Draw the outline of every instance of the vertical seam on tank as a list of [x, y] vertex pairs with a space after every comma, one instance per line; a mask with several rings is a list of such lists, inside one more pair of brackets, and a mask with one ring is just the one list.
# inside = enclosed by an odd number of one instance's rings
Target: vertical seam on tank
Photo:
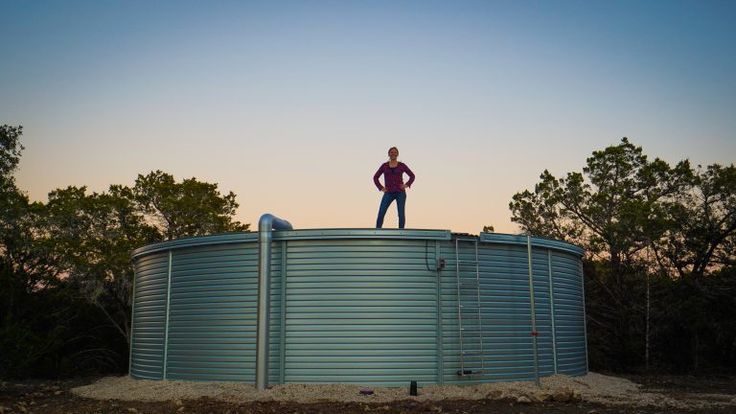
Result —
[[587, 339], [587, 326], [586, 303], [585, 297], [584, 274], [583, 269], [582, 256], [579, 260], [579, 265], [581, 284], [582, 301], [583, 321], [583, 331], [584, 335], [583, 340], [585, 352], [585, 363], [586, 373], [589, 372], [588, 350]]
[[128, 375], [132, 377], [133, 350], [134, 338], [135, 314], [135, 309], [136, 297], [135, 299], [137, 273], [135, 263], [133, 269], [133, 285], [132, 294], [131, 317], [130, 339], [129, 354], [129, 371]]
[[288, 241], [283, 241], [281, 246], [282, 250], [281, 265], [281, 299], [280, 343], [280, 354], [279, 367], [280, 365], [279, 381], [281, 384], [285, 384], [285, 367], [286, 345], [286, 310], [287, 312], [286, 299], [287, 257], [287, 253]]
[[550, 310], [550, 315], [552, 334], [552, 348], [553, 354], [554, 374], [558, 374], [558, 369], [556, 341], [556, 328], [555, 315], [554, 298], [553, 279], [552, 256], [552, 251], [548, 249], [547, 251], [548, 255], [549, 296]]
[[167, 368], [168, 348], [169, 326], [170, 309], [171, 287], [172, 264], [173, 258], [173, 254], [172, 250], [169, 250], [169, 254], [167, 280], [167, 291], [166, 308], [165, 331], [164, 347], [163, 370], [163, 380], [167, 379]]
[[535, 383], [539, 385], [538, 349], [536, 325], [536, 318], [533, 279], [533, 264], [532, 255], [531, 236], [527, 234], [528, 265], [529, 277], [530, 310], [531, 317], [532, 333], [531, 332], [533, 351]]
[[436, 303], [437, 309], [437, 333], [436, 350], [437, 382], [439, 385], [443, 385], [444, 375], [444, 366], [443, 343], [443, 332], [442, 309], [442, 289], [441, 270], [438, 264], [438, 260], [441, 259], [441, 249], [439, 241], [435, 241], [435, 257], [436, 277], [437, 288], [436, 291], [437, 299]]

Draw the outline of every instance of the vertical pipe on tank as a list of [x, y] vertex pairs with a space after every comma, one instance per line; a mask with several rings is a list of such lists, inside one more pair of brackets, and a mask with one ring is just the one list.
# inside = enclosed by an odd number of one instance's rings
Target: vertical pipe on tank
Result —
[[167, 379], [167, 368], [168, 346], [169, 327], [170, 309], [171, 285], [172, 264], [173, 258], [173, 254], [171, 250], [169, 250], [168, 261], [167, 286], [166, 310], [165, 323], [164, 353], [163, 360], [163, 380]]
[[268, 381], [269, 316], [269, 311], [270, 301], [269, 294], [272, 230], [292, 230], [293, 228], [289, 222], [269, 214], [263, 214], [259, 220], [259, 240], [258, 293], [257, 328], [256, 355], [256, 389], [263, 390], [267, 387]]
[[436, 322], [437, 326], [436, 351], [436, 357], [437, 373], [436, 380], [438, 385], [443, 385], [444, 375], [443, 339], [442, 312], [442, 267], [439, 266], [439, 261], [441, 258], [440, 242], [435, 240], [435, 259], [434, 261], [436, 269], [436, 296], [437, 318]]
[[129, 376], [132, 376], [132, 363], [133, 355], [134, 333], [135, 318], [136, 298], [135, 294], [136, 292], [136, 282], [138, 275], [136, 271], [134, 266], [133, 280], [132, 297], [132, 303], [130, 336], [129, 353]]
[[549, 297], [551, 321], [552, 339], [553, 360], [554, 368], [554, 374], [558, 373], [557, 361], [556, 338], [555, 310], [554, 303], [553, 275], [552, 266], [552, 255], [551, 250], [547, 250], [548, 256]]
[[287, 241], [282, 241], [281, 270], [281, 305], [280, 312], [281, 316], [280, 321], [280, 347], [279, 370], [279, 380], [281, 384], [285, 384], [285, 365], [286, 329], [285, 325], [286, 321], [286, 283], [287, 251]]
[[531, 238], [529, 234], [527, 234], [528, 262], [529, 280], [530, 302], [531, 318], [532, 330], [531, 334], [533, 339], [534, 370], [536, 384], [540, 385], [539, 377], [538, 348], [537, 338], [538, 334], [536, 327], [535, 298], [534, 300], [533, 272], [532, 269], [532, 255]]
[[588, 353], [587, 338], [587, 326], [586, 305], [585, 296], [584, 275], [583, 268], [582, 259], [581, 257], [579, 264], [581, 283], [582, 302], [583, 308], [583, 328], [584, 336], [583, 340], [585, 347], [585, 355], [586, 373], [590, 372], [589, 371]]

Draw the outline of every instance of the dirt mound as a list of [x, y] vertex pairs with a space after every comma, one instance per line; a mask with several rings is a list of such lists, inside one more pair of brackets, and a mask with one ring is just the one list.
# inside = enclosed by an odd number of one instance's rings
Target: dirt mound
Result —
[[105, 400], [142, 401], [176, 401], [205, 397], [228, 402], [281, 401], [285, 402], [306, 403], [331, 401], [338, 402], [383, 403], [412, 399], [419, 401], [462, 400], [512, 400], [522, 403], [547, 402], [576, 402], [581, 401], [611, 405], [646, 406], [679, 408], [702, 408], [704, 403], [677, 400], [658, 393], [641, 392], [639, 385], [626, 379], [593, 373], [578, 377], [559, 375], [543, 378], [539, 387], [532, 382], [511, 382], [458, 386], [450, 385], [444, 386], [432, 385], [421, 387], [417, 397], [408, 397], [408, 387], [395, 388], [389, 387], [370, 387], [373, 395], [362, 395], [360, 391], [366, 387], [341, 384], [293, 384], [277, 385], [265, 391], [257, 391], [253, 385], [231, 382], [204, 382], [136, 380], [129, 377], [107, 377], [89, 385], [71, 389], [74, 394], [84, 397]]

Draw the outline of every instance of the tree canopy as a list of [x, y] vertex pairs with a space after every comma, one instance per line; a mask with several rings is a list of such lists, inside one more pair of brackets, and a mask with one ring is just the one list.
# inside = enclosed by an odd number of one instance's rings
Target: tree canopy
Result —
[[[585, 248], [587, 256], [586, 269], [588, 304], [592, 348], [623, 366], [635, 365], [637, 356], [644, 347], [644, 310], [650, 308], [641, 300], [654, 276], [668, 293], [668, 310], [676, 309], [680, 314], [679, 322], [668, 319], [668, 327], [685, 320], [692, 353], [688, 356], [695, 362], [702, 353], [702, 339], [714, 321], [705, 319], [703, 308], [713, 301], [723, 302], [723, 295], [736, 294], [732, 270], [735, 262], [736, 224], [736, 167], [716, 164], [693, 168], [687, 158], [672, 165], [659, 158], [651, 160], [640, 147], [623, 138], [620, 143], [592, 153], [582, 170], [569, 172], [558, 178], [545, 169], [533, 190], [524, 190], [515, 194], [509, 205], [513, 220], [527, 233], [569, 241]], [[736, 305], [726, 299], [728, 312], [736, 317]], [[686, 300], [680, 295], [684, 285], [690, 296]], [[724, 277], [702, 279], [717, 273]]]
[[124, 369], [130, 339], [133, 274], [131, 251], [146, 244], [180, 237], [197, 236], [228, 231], [246, 231], [250, 226], [233, 219], [238, 205], [232, 192], [221, 194], [217, 185], [190, 178], [178, 181], [170, 174], [158, 170], [138, 176], [133, 186], [111, 185], [104, 193], [91, 192], [85, 187], [71, 186], [50, 191], [47, 203], [32, 202], [17, 188], [12, 174], [16, 170], [23, 148], [20, 142], [23, 128], [4, 125], [0, 130], [0, 352], [3, 356], [0, 366], [0, 376], [44, 375], [63, 365], [71, 367], [70, 372], [80, 369]]

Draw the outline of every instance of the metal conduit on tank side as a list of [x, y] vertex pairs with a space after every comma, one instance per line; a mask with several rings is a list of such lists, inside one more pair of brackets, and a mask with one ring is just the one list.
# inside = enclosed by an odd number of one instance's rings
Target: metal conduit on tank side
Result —
[[531, 334], [533, 339], [533, 346], [534, 368], [535, 382], [538, 387], [540, 384], [539, 373], [538, 350], [538, 333], [536, 327], [536, 317], [535, 304], [533, 280], [533, 271], [531, 236], [527, 233], [528, 266], [529, 278], [530, 306], [531, 320], [532, 330]]
[[589, 369], [588, 348], [587, 339], [587, 319], [586, 308], [585, 291], [584, 268], [581, 258], [579, 264], [581, 283], [582, 302], [583, 316], [583, 324], [584, 340], [585, 360], [586, 370], [586, 374], [590, 372]]
[[134, 264], [133, 269], [133, 277], [132, 296], [130, 328], [129, 359], [129, 366], [128, 375], [132, 378], [133, 358], [133, 346], [135, 338], [134, 333], [134, 328], [133, 324], [135, 320], [136, 310], [136, 282], [138, 278], [138, 274], [136, 270], [136, 266]]
[[165, 318], [165, 332], [164, 345], [163, 368], [163, 379], [166, 380], [167, 378], [168, 351], [169, 331], [170, 313], [171, 291], [172, 268], [173, 258], [173, 254], [172, 250], [169, 250], [168, 255], [167, 287], [166, 309]]
[[256, 359], [256, 388], [263, 391], [268, 384], [269, 318], [270, 294], [269, 289], [270, 275], [272, 230], [293, 230], [292, 225], [287, 221], [267, 213], [262, 215], [259, 220], [258, 237], [259, 248], [258, 271], [258, 299], [257, 322]]
[[553, 282], [552, 259], [552, 250], [547, 250], [548, 262], [548, 279], [549, 295], [550, 315], [552, 338], [552, 348], [553, 358], [554, 374], [558, 374], [557, 351], [557, 330], [555, 320], [554, 293]]

